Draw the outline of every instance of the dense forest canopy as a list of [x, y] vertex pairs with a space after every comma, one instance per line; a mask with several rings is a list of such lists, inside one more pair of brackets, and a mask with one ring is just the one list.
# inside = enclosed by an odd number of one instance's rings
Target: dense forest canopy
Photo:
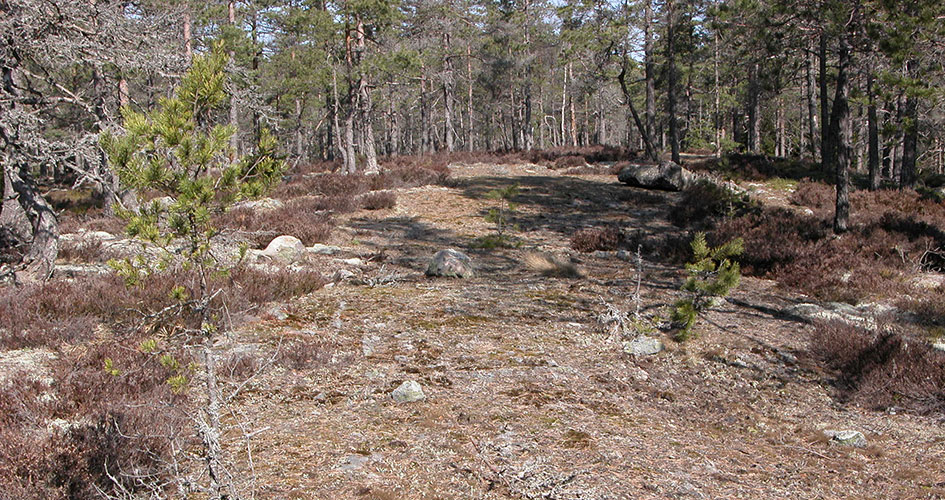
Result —
[[54, 218], [35, 187], [49, 180], [95, 187], [109, 202], [134, 203], [134, 193], [124, 192], [98, 144], [99, 133], [119, 127], [122, 108], [147, 112], [168, 95], [193, 57], [221, 39], [229, 55], [227, 120], [236, 131], [231, 140], [232, 154], [252, 152], [264, 128], [275, 135], [285, 156], [295, 161], [337, 160], [343, 172], [377, 172], [379, 156], [465, 150], [520, 150], [607, 145], [642, 151], [654, 160], [662, 151], [678, 161], [680, 150], [719, 155], [733, 151], [809, 159], [836, 173], [843, 195], [847, 170], [868, 171], [871, 185], [914, 186], [920, 174], [944, 172], [942, 86], [945, 53], [945, 5], [933, 0], [903, 3], [884, 0], [711, 0], [615, 1], [479, 0], [212, 1], [2, 0], [0, 5], [2, 87], [0, 91], [0, 149], [4, 172], [4, 238], [33, 240], [27, 262], [42, 261], [55, 237]]

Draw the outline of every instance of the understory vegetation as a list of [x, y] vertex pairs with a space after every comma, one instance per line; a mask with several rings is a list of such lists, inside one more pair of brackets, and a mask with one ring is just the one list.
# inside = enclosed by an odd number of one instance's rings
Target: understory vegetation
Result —
[[[670, 215], [673, 222], [680, 227], [706, 230], [709, 245], [720, 245], [740, 237], [744, 242], [744, 252], [737, 258], [743, 274], [776, 280], [782, 287], [801, 292], [821, 301], [857, 304], [879, 302], [894, 305], [909, 321], [887, 319], [878, 330], [833, 323], [820, 324], [811, 342], [813, 359], [834, 371], [840, 397], [871, 407], [897, 407], [921, 412], [940, 411], [945, 407], [945, 391], [941, 390], [945, 354], [930, 347], [929, 341], [940, 341], [945, 319], [945, 293], [940, 278], [945, 266], [945, 203], [919, 190], [882, 189], [874, 191], [858, 190], [851, 193], [850, 230], [839, 237], [832, 230], [835, 190], [812, 163], [735, 156], [727, 159], [709, 161], [707, 169], [721, 167], [718, 175], [738, 181], [750, 181], [769, 191], [789, 190], [788, 206], [762, 206], [721, 187], [707, 187], [703, 182], [685, 191]], [[679, 239], [666, 239], [662, 254], [674, 263], [683, 264]], [[932, 281], [923, 285], [922, 276], [928, 276]]]

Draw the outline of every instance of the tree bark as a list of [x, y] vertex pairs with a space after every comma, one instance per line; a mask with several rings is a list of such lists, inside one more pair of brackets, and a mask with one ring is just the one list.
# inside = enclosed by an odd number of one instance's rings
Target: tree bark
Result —
[[819, 39], [819, 76], [821, 120], [822, 125], [821, 132], [821, 159], [823, 171], [829, 171], [830, 166], [833, 165], [833, 154], [832, 145], [829, 139], [828, 123], [830, 122], [828, 89], [827, 78], [827, 40], [826, 33], [822, 32]]
[[849, 168], [851, 153], [851, 149], [847, 139], [849, 134], [848, 73], [850, 62], [850, 48], [846, 33], [840, 37], [838, 55], [838, 70], [835, 95], [831, 114], [829, 134], [829, 141], [825, 146], [830, 145], [836, 176], [836, 199], [833, 229], [835, 233], [840, 234], [848, 231], [849, 219]]
[[655, 89], [655, 66], [653, 50], [652, 15], [652, 0], [644, 0], [644, 68], [645, 90], [645, 120], [646, 136], [652, 138], [655, 131], [656, 108]]
[[680, 164], [679, 137], [678, 123], [676, 114], [678, 78], [676, 68], [676, 29], [675, 6], [673, 1], [668, 1], [666, 5], [667, 11], [667, 28], [666, 59], [668, 78], [667, 108], [669, 123], [670, 142], [672, 161]]
[[[233, 129], [233, 133], [230, 139], [230, 146], [233, 155], [238, 155], [239, 145], [240, 141], [239, 134], [239, 119], [238, 104], [232, 95], [229, 110], [229, 126]], [[229, 24], [235, 26], [236, 22], [236, 15], [235, 2], [231, 0], [227, 3], [228, 17]], [[231, 61], [235, 61], [235, 51], [230, 50], [228, 54]]]
[[[918, 120], [918, 105], [917, 98], [913, 92], [907, 92], [903, 113], [903, 131], [901, 179], [901, 186], [904, 188], [915, 189], [917, 178]], [[915, 60], [909, 60], [906, 64], [906, 74], [908, 78], [914, 78], [917, 64]]]
[[868, 136], [868, 165], [870, 190], [876, 190], [880, 188], [881, 175], [879, 152], [879, 138], [877, 120], [877, 112], [875, 100], [873, 75], [872, 71], [868, 71], [866, 87], [868, 102], [867, 118]]
[[759, 154], [761, 150], [760, 143], [760, 126], [761, 122], [760, 103], [760, 66], [756, 61], [749, 66], [747, 115], [748, 115], [748, 142], [747, 146], [749, 151], [754, 154]]
[[814, 72], [814, 50], [812, 45], [807, 54], [805, 67], [806, 75], [806, 88], [807, 114], [808, 115], [807, 126], [808, 151], [812, 160], [817, 158], [819, 138], [817, 134], [818, 116], [815, 99], [814, 89], [815, 85]]
[[450, 52], [450, 34], [444, 31], [443, 38], [445, 53], [443, 63], [444, 64], [443, 79], [444, 105], [444, 140], [446, 149], [449, 153], [455, 150], [453, 121], [454, 111], [454, 76], [452, 60]]
[[25, 281], [44, 281], [51, 278], [59, 248], [58, 241], [59, 236], [58, 223], [53, 209], [40, 194], [35, 184], [24, 170], [22, 177], [11, 165], [4, 165], [4, 176], [10, 183], [19, 203], [31, 226], [32, 240], [22, 263], [23, 269], [18, 275], [18, 279]]
[[641, 121], [638, 113], [634, 105], [625, 80], [626, 72], [626, 65], [625, 63], [620, 73], [618, 79], [634, 121], [644, 144], [646, 154], [648, 158], [655, 162], [659, 162], [659, 155], [654, 146], [645, 125]]

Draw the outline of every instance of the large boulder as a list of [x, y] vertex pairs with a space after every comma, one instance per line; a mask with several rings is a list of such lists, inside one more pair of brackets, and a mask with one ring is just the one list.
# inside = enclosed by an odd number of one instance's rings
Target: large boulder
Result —
[[622, 169], [618, 175], [618, 180], [628, 185], [642, 188], [672, 191], [681, 191], [695, 182], [696, 176], [691, 172], [671, 161], [663, 161], [658, 165], [632, 164]]
[[454, 249], [445, 249], [436, 253], [429, 263], [426, 271], [426, 275], [431, 276], [469, 278], [475, 274], [471, 259], [465, 254]]

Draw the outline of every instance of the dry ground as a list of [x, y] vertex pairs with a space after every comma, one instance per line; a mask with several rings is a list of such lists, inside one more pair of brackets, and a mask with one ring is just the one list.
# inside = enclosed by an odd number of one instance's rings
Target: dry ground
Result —
[[[298, 369], [272, 368], [247, 384], [233, 409], [253, 428], [252, 467], [240, 440], [233, 443], [247, 478], [255, 474], [256, 497], [282, 499], [335, 498], [540, 498], [559, 499], [640, 498], [945, 498], [945, 431], [940, 418], [878, 412], [844, 404], [835, 398], [830, 375], [806, 359], [810, 326], [780, 317], [776, 310], [804, 299], [763, 280], [746, 278], [730, 299], [698, 324], [699, 337], [681, 345], [664, 336], [667, 350], [653, 357], [631, 358], [598, 322], [606, 303], [631, 310], [636, 268], [611, 253], [571, 254], [568, 237], [577, 229], [612, 224], [657, 234], [679, 231], [664, 221], [676, 195], [632, 189], [605, 175], [564, 176], [538, 166], [454, 166], [455, 187], [426, 187], [399, 191], [396, 208], [344, 216], [330, 242], [344, 249], [342, 256], [323, 256], [321, 270], [350, 269], [356, 276], [286, 305], [288, 320], [261, 319], [234, 335], [228, 347], [264, 351], [302, 339], [318, 354]], [[519, 183], [519, 249], [469, 250], [470, 242], [492, 229], [482, 216], [495, 202], [483, 196], [489, 189]], [[676, 299], [682, 271], [658, 264], [654, 255], [644, 255], [642, 301], [651, 315]], [[480, 274], [468, 280], [426, 278], [422, 270], [435, 251], [451, 246], [469, 252]], [[587, 278], [544, 277], [522, 264], [525, 253], [536, 250], [575, 257]], [[852, 429], [864, 432], [870, 444], [865, 450], [833, 445], [822, 437], [822, 429]], [[404, 380], [420, 381], [428, 399], [414, 403], [395, 404], [388, 394]], [[361, 257], [362, 266], [339, 263], [339, 258]]]

